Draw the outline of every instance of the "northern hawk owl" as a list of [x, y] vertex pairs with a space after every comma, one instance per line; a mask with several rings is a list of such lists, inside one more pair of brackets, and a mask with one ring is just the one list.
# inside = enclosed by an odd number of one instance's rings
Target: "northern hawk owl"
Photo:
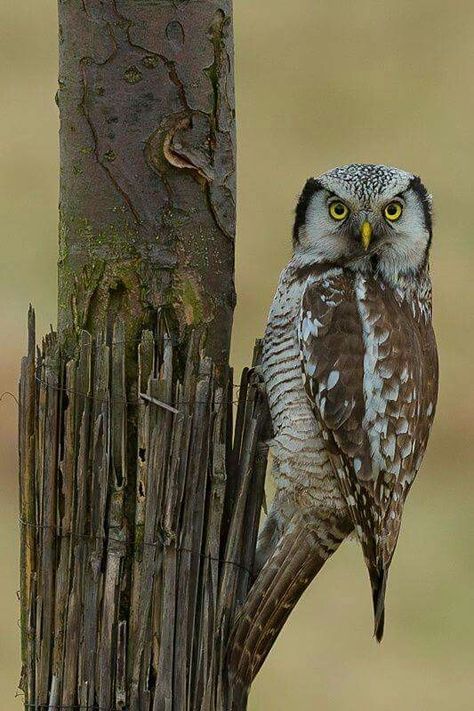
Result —
[[353, 530], [361, 543], [372, 586], [376, 639], [382, 640], [387, 576], [399, 534], [403, 505], [421, 463], [436, 408], [438, 372], [437, 353], [431, 318], [431, 286], [428, 261], [432, 234], [431, 197], [418, 177], [395, 168], [368, 164], [350, 164], [308, 180], [297, 203], [293, 235], [293, 257], [282, 272], [265, 331], [262, 367], [273, 427], [271, 444], [276, 495], [259, 539], [255, 581], [235, 627], [229, 650], [229, 671], [236, 684], [248, 688], [298, 598], [327, 559]]

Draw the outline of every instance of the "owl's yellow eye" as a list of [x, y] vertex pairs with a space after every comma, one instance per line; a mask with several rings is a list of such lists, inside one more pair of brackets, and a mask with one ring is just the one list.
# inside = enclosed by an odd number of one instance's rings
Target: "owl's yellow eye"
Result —
[[387, 220], [393, 222], [399, 219], [402, 213], [403, 208], [401, 203], [395, 201], [390, 203], [385, 207], [384, 211], [384, 215]]
[[329, 206], [329, 212], [332, 218], [337, 221], [345, 220], [349, 213], [349, 208], [343, 203], [339, 201], [334, 201]]

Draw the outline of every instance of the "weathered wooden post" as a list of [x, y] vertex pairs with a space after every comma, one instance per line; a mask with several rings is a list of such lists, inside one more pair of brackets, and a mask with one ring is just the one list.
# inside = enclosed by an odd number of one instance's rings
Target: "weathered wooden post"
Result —
[[228, 362], [234, 300], [235, 168], [232, 8], [231, 0], [59, 0], [60, 217], [58, 330], [47, 335], [36, 354], [34, 314], [30, 309], [28, 355], [23, 359], [20, 387], [20, 447], [22, 685], [27, 709], [129, 709], [133, 711], [222, 711], [228, 707], [223, 658], [229, 626], [250, 582], [267, 452], [260, 440], [266, 412], [250, 371], [243, 374], [235, 434], [232, 438], [232, 380]]

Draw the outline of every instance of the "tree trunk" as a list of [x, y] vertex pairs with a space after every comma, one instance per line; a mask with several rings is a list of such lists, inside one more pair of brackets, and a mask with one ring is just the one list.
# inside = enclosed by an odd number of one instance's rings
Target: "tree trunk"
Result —
[[[123, 319], [128, 349], [132, 350], [140, 331], [153, 326], [157, 308], [169, 309], [181, 340], [191, 328], [206, 324], [209, 328], [205, 350], [220, 369], [227, 364], [234, 303], [235, 167], [235, 137], [231, 3], [227, 1], [87, 0], [59, 0], [60, 59], [58, 100], [61, 120], [60, 142], [61, 152], [59, 292], [59, 337], [67, 355], [73, 354], [81, 328], [95, 335], [119, 313]], [[131, 373], [136, 365], [127, 352], [127, 371]]]
[[220, 711], [246, 708], [246, 699], [230, 700], [225, 673], [225, 644], [233, 619], [249, 588], [262, 497], [267, 451], [262, 441], [267, 411], [253, 372], [243, 373], [234, 437], [232, 423], [232, 375], [228, 363], [234, 298], [235, 166], [232, 11], [231, 1], [59, 0], [60, 60], [59, 90], [61, 163], [58, 332], [47, 334], [35, 359], [34, 313], [30, 309], [28, 355], [23, 359], [20, 386], [20, 449], [22, 685], [27, 709], [128, 709], [132, 711]]

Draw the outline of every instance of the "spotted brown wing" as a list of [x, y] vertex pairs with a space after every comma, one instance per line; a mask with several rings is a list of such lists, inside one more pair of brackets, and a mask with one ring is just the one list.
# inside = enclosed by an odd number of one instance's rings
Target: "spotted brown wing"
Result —
[[371, 463], [368, 437], [362, 426], [365, 410], [363, 385], [364, 373], [364, 345], [360, 319], [352, 281], [342, 271], [335, 275], [321, 277], [308, 284], [303, 296], [300, 318], [299, 329], [303, 376], [306, 390], [315, 411], [323, 426], [323, 434], [334, 439], [338, 453], [344, 454], [358, 478], [367, 479], [371, 477]]
[[384, 591], [387, 571], [398, 538], [403, 504], [423, 457], [436, 405], [437, 385], [437, 359], [429, 298], [420, 286], [410, 301], [375, 278], [338, 271], [309, 280], [303, 296], [299, 324], [300, 347], [304, 382], [316, 416], [321, 424], [349, 510], [363, 547], [374, 588]]

